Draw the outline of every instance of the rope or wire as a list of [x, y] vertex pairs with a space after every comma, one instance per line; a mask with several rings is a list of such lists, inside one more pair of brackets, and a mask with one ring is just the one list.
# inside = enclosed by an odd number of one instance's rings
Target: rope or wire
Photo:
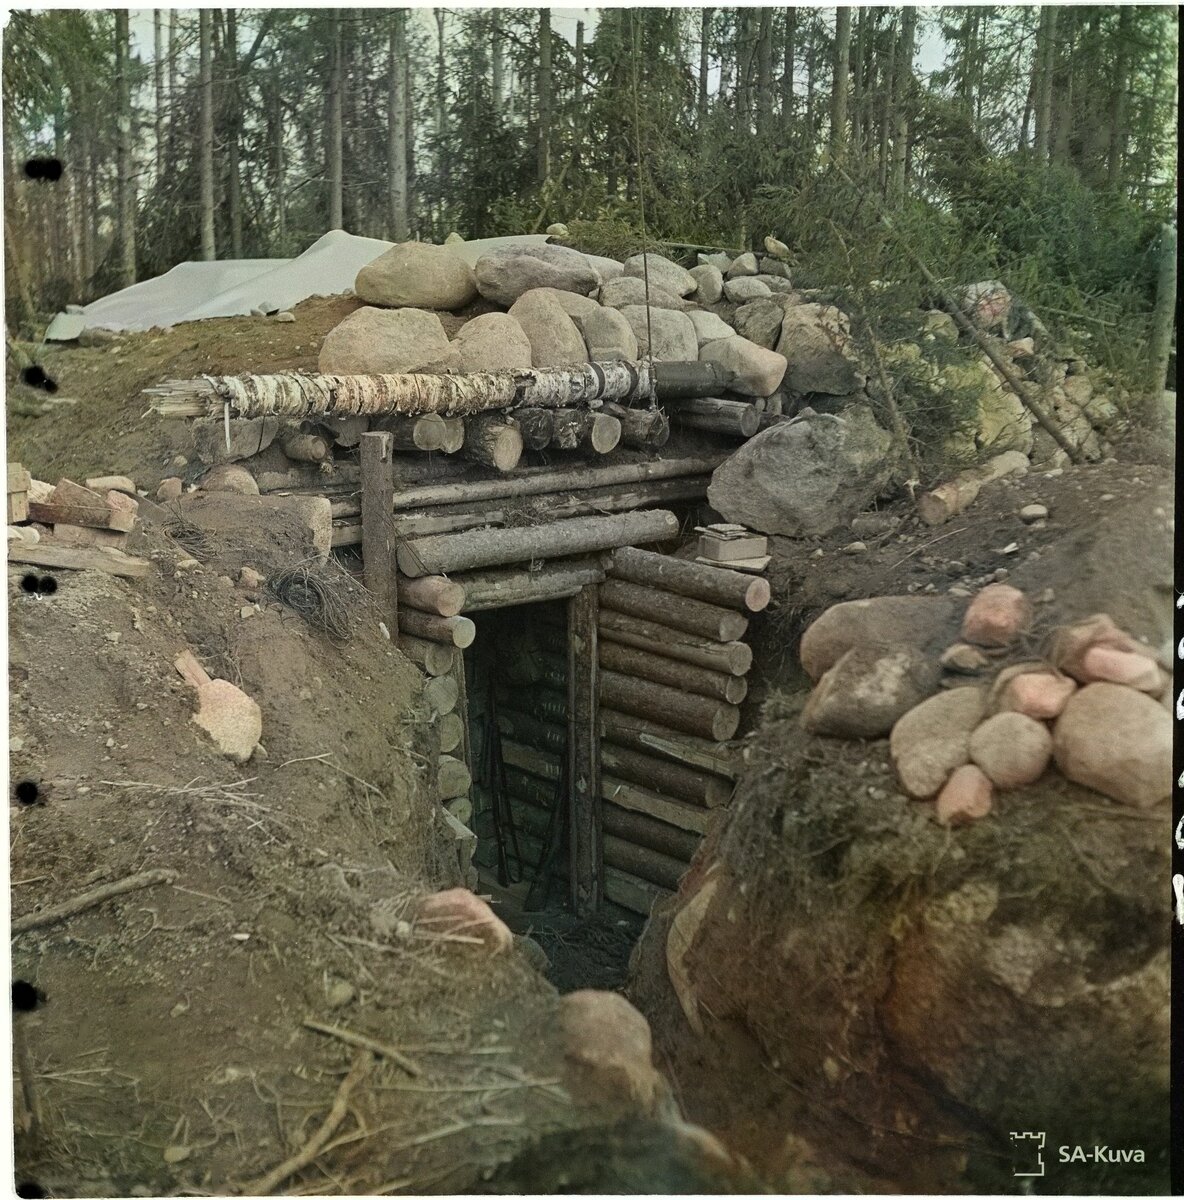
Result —
[[348, 607], [335, 590], [312, 572], [305, 563], [295, 567], [276, 572], [267, 578], [267, 588], [280, 602], [303, 618], [307, 623], [327, 633], [334, 641], [343, 642], [349, 640], [351, 629]]
[[[649, 278], [648, 269], [648, 237], [646, 227], [640, 119], [638, 91], [638, 38], [635, 12], [631, 8], [630, 13], [632, 77], [636, 166], [636, 179], [643, 250], [642, 255], [648, 352], [651, 364], [653, 360], [653, 351]], [[651, 397], [650, 405], [657, 402]]]

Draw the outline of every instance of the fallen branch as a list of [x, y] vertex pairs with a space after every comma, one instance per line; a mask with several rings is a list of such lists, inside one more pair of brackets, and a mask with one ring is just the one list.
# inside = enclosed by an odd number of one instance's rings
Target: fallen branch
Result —
[[328, 1025], [312, 1019], [306, 1019], [303, 1023], [306, 1028], [337, 1039], [345, 1043], [374, 1053], [389, 1059], [413, 1077], [422, 1076], [422, 1069], [400, 1051], [393, 1047], [369, 1037], [341, 1027]]
[[339, 1088], [330, 1111], [321, 1125], [299, 1151], [260, 1178], [245, 1185], [239, 1190], [241, 1195], [256, 1196], [270, 1195], [279, 1184], [311, 1163], [318, 1155], [341, 1124], [348, 1112], [350, 1095], [355, 1086], [364, 1078], [369, 1069], [369, 1060], [366, 1054], [359, 1054]]
[[98, 905], [109, 899], [136, 890], [165, 883], [171, 883], [177, 878], [178, 872], [170, 869], [153, 869], [98, 887], [53, 907], [13, 920], [11, 932], [14, 936], [64, 920], [80, 912]]

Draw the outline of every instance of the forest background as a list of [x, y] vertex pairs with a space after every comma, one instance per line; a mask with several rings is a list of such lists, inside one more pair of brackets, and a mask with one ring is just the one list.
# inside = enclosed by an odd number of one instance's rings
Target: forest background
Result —
[[[757, 248], [768, 233], [789, 245], [795, 281], [841, 291], [890, 338], [893, 315], [925, 304], [930, 287], [901, 249], [905, 243], [948, 284], [998, 277], [1093, 360], [1135, 380], [1145, 362], [1166, 227], [1175, 227], [1178, 11], [1170, 6], [613, 8], [67, 10], [10, 13], [3, 46], [5, 297], [9, 331], [35, 337], [46, 316], [194, 259], [291, 257], [332, 227], [375, 238], [441, 240], [454, 229], [469, 238], [538, 231], [561, 220], [580, 249], [620, 256], [660, 244], [676, 255], [690, 247]], [[60, 161], [60, 180], [30, 178], [29, 159]]]

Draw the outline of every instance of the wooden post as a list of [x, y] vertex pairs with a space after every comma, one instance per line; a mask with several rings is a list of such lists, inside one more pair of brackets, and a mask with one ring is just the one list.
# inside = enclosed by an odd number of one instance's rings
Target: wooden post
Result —
[[364, 585], [371, 594], [388, 629], [392, 643], [397, 645], [399, 633], [395, 569], [396, 549], [393, 521], [392, 435], [388, 432], [367, 432], [361, 436], [361, 481], [362, 535]]
[[600, 907], [603, 887], [603, 877], [598, 724], [598, 586], [589, 584], [568, 601], [568, 740], [570, 797], [571, 894], [574, 908], [578, 916], [588, 916]]

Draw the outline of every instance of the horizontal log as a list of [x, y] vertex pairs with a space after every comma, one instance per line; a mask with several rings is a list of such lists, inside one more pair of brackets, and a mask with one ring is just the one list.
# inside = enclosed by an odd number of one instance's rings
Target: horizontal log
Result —
[[599, 558], [578, 560], [561, 560], [542, 563], [536, 570], [522, 567], [459, 575], [456, 580], [463, 587], [465, 596], [464, 612], [473, 612], [552, 600], [569, 596], [588, 584], [601, 583], [605, 577], [605, 570]]
[[437, 780], [436, 791], [439, 798], [443, 800], [450, 800], [467, 794], [472, 782], [469, 770], [462, 761], [450, 755], [444, 754], [439, 757], [437, 765]]
[[578, 409], [554, 409], [552, 413], [551, 446], [557, 449], [573, 450], [582, 446], [601, 454], [611, 452], [620, 441], [621, 425], [616, 418], [600, 412]]
[[415, 579], [410, 579], [400, 576], [396, 579], [398, 602], [423, 611], [445, 617], [455, 616], [463, 611], [465, 600], [465, 591], [461, 584], [441, 576], [425, 576]]
[[715, 432], [746, 439], [753, 436], [759, 429], [760, 414], [752, 404], [718, 398], [695, 398], [678, 401], [673, 413], [680, 426]]
[[287, 458], [299, 462], [320, 463], [331, 457], [332, 446], [329, 438], [319, 434], [292, 432], [280, 438], [281, 449]]
[[540, 408], [518, 408], [513, 411], [512, 418], [519, 428], [526, 448], [537, 451], [547, 448], [551, 442], [553, 430], [553, 421], [552, 410]]
[[663, 796], [651, 790], [602, 773], [601, 786], [601, 796], [604, 801], [613, 803], [630, 811], [642, 813], [682, 829], [699, 834], [706, 834], [714, 822], [714, 811]]
[[612, 866], [605, 866], [603, 887], [606, 898], [619, 906], [644, 917], [649, 917], [655, 903], [670, 896], [672, 892]]
[[659, 722], [618, 712], [602, 706], [599, 713], [600, 732], [603, 739], [616, 745], [666, 757], [676, 761], [711, 773], [727, 780], [735, 780], [739, 773], [739, 756], [730, 744], [710, 741], [667, 728]]
[[510, 708], [520, 708], [527, 704], [535, 715], [555, 723], [566, 724], [568, 709], [566, 686], [566, 676], [562, 671], [554, 673], [548, 670], [547, 674], [537, 682], [522, 686], [512, 685], [498, 688], [498, 703]]
[[463, 453], [465, 457], [503, 473], [508, 473], [518, 466], [524, 449], [523, 437], [520, 429], [511, 419], [499, 413], [490, 413], [470, 418], [466, 423]]
[[699, 564], [633, 547], [624, 547], [613, 555], [611, 576], [628, 582], [659, 588], [703, 602], [755, 612], [762, 611], [768, 605], [771, 593], [768, 581], [723, 568], [706, 567]]
[[501, 744], [503, 761], [508, 766], [513, 766], [551, 784], [559, 780], [560, 766], [558, 758], [512, 740], [503, 738]]
[[498, 711], [498, 724], [501, 734], [535, 749], [558, 755], [565, 754], [567, 745], [567, 730], [565, 726], [544, 720], [523, 712], [502, 708]]
[[533, 807], [537, 812], [545, 812], [548, 817], [555, 802], [555, 783], [544, 780], [522, 769], [506, 764], [506, 775], [507, 787], [515, 802], [525, 806]]
[[679, 730], [716, 741], [726, 741], [734, 735], [739, 725], [740, 713], [735, 706], [647, 681], [602, 670], [600, 674], [601, 703], [614, 709], [650, 719], [660, 715], [663, 722]]
[[443, 454], [450, 455], [458, 453], [464, 446], [466, 434], [464, 419], [460, 417], [446, 417], [444, 420], [445, 428], [440, 449]]
[[603, 639], [599, 644], [599, 663], [604, 668], [738, 705], [747, 695], [748, 686], [746, 678], [693, 665]]
[[669, 797], [710, 808], [726, 804], [731, 796], [732, 786], [729, 782], [691, 767], [645, 753], [602, 742], [600, 752], [602, 767], [613, 775], [629, 782], [650, 788]]
[[506, 565], [543, 558], [558, 558], [631, 544], [664, 540], [678, 534], [678, 521], [672, 512], [659, 509], [611, 516], [576, 518], [547, 525], [445, 534], [401, 542], [397, 550], [399, 568], [408, 576], [417, 577], [427, 574], [447, 574], [487, 566]]
[[752, 666], [752, 650], [743, 642], [720, 643], [714, 639], [700, 637], [658, 622], [613, 611], [602, 604], [599, 614], [599, 629], [601, 637], [682, 661], [739, 676], [745, 675]]
[[452, 668], [456, 651], [452, 645], [424, 639], [401, 632], [398, 642], [398, 647], [402, 653], [430, 676], [446, 676]]
[[603, 838], [603, 858], [606, 865], [626, 872], [655, 885], [672, 891], [677, 889], [680, 880], [687, 868], [686, 863], [648, 847], [642, 846], [615, 835], [607, 834]]
[[607, 402], [602, 410], [607, 414], [616, 418], [621, 424], [621, 444], [627, 448], [648, 449], [659, 449], [668, 443], [670, 433], [669, 421], [663, 409], [656, 407], [629, 407]]
[[426, 506], [496, 500], [556, 492], [577, 491], [649, 480], [667, 479], [712, 473], [729, 455], [721, 453], [709, 455], [586, 468], [547, 469], [516, 473], [513, 478], [425, 485], [396, 490], [394, 505], [396, 510], [421, 508]]
[[94, 570], [129, 578], [143, 578], [153, 574], [156, 569], [149, 560], [134, 557], [114, 549], [96, 549], [54, 546], [43, 543], [32, 545], [10, 541], [7, 552], [8, 562], [52, 568]]
[[641, 813], [631, 811], [610, 802], [605, 802], [602, 807], [602, 826], [605, 833], [662, 853], [683, 863], [689, 863], [701, 844], [701, 836], [674, 826]]
[[699, 636], [723, 642], [736, 641], [744, 635], [748, 626], [748, 618], [734, 610], [648, 586], [610, 577], [600, 589], [601, 607], [643, 619], [648, 619], [657, 613], [661, 615], [663, 623]]
[[425, 701], [431, 710], [440, 716], [455, 709], [459, 694], [459, 689], [456, 679], [450, 675], [443, 675], [429, 679], [425, 684], [423, 694]]
[[393, 446], [396, 450], [429, 452], [441, 449], [445, 440], [446, 428], [443, 417], [435, 413], [418, 416], [387, 416], [378, 418], [371, 423], [373, 429], [391, 433]]
[[469, 618], [462, 616], [441, 616], [400, 605], [398, 612], [399, 632], [464, 649], [471, 645], [476, 635], [476, 626]]

